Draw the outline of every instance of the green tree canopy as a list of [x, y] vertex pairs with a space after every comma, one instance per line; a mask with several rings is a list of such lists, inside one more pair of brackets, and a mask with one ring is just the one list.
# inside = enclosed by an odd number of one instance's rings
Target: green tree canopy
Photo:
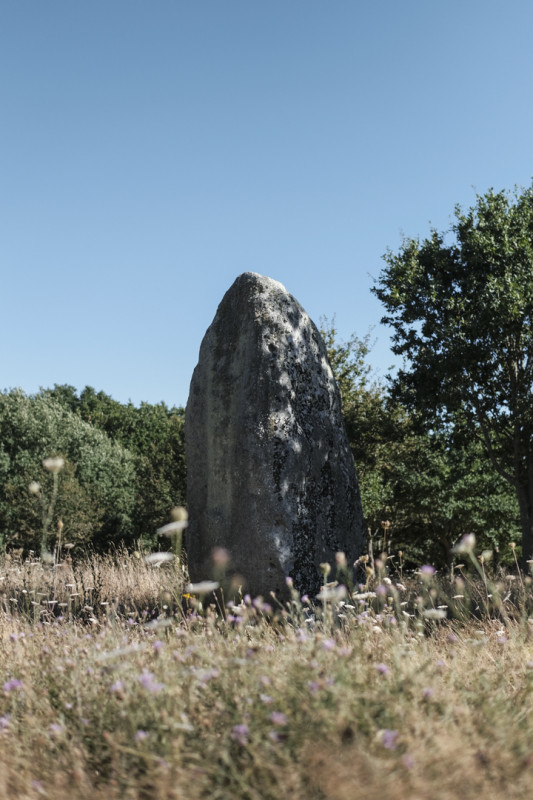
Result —
[[131, 403], [122, 404], [103, 392], [87, 386], [78, 394], [76, 388], [68, 385], [55, 385], [53, 389], [44, 390], [42, 394], [55, 400], [95, 428], [105, 432], [113, 442], [127, 449], [134, 459], [135, 471], [135, 512], [133, 516], [133, 537], [148, 543], [155, 543], [157, 528], [168, 522], [171, 507], [185, 503], [186, 477], [184, 446], [184, 409], [180, 407], [169, 408], [165, 403], [153, 404], [142, 402], [138, 408]]
[[447, 236], [432, 230], [431, 236], [423, 241], [407, 239], [397, 254], [390, 252], [385, 256], [386, 266], [373, 290], [387, 309], [383, 321], [394, 328], [393, 352], [404, 357], [404, 364], [395, 381], [395, 393], [411, 408], [426, 416], [430, 428], [437, 417], [445, 424], [459, 414], [465, 431], [471, 440], [479, 436], [495, 470], [515, 489], [520, 511], [523, 559], [533, 558], [533, 187], [513, 194], [489, 191], [486, 195], [477, 197], [476, 205], [465, 212], [456, 206], [454, 221]]
[[431, 430], [424, 430], [415, 413], [390, 396], [387, 386], [373, 379], [369, 361], [370, 347], [368, 336], [361, 340], [355, 334], [346, 342], [339, 342], [333, 321], [322, 319], [321, 331], [327, 347], [329, 359], [341, 393], [343, 415], [358, 476], [367, 533], [375, 552], [402, 550], [407, 563], [415, 565], [429, 561], [437, 566], [450, 565], [452, 545], [466, 533], [475, 533], [482, 548], [493, 549], [500, 558], [506, 558], [506, 546], [518, 533], [518, 508], [511, 486], [496, 473], [486, 469], [486, 457], [478, 440], [457, 436], [458, 422], [456, 415], [445, 424], [434, 418]]
[[50, 397], [41, 395], [27, 396], [20, 390], [0, 394], [0, 532], [4, 544], [32, 549], [39, 549], [42, 530], [42, 514], [37, 498], [28, 492], [28, 485], [36, 480], [49, 495], [51, 476], [43, 468], [43, 459], [56, 455], [62, 456], [66, 462], [60, 476], [60, 490], [56, 507], [56, 521], [60, 517], [64, 525], [64, 539], [75, 543], [128, 541], [132, 539], [135, 497], [134, 488], [135, 475], [134, 460], [129, 451]]

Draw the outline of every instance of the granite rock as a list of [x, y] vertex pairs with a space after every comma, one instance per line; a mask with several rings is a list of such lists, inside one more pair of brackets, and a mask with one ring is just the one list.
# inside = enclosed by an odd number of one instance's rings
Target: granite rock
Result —
[[272, 590], [280, 600], [287, 598], [287, 578], [291, 577], [296, 590], [315, 596], [322, 582], [320, 563], [335, 563], [335, 552], [344, 551], [350, 566], [361, 554], [364, 540], [361, 503], [355, 470], [341, 414], [340, 396], [321, 335], [300, 304], [275, 280], [249, 272], [240, 275], [224, 296], [201, 345], [198, 364], [192, 378], [186, 412], [185, 435], [188, 476], [187, 497], [190, 523], [185, 540], [191, 581], [215, 578], [212, 554], [217, 547], [229, 552], [231, 568], [244, 592], [267, 598]]

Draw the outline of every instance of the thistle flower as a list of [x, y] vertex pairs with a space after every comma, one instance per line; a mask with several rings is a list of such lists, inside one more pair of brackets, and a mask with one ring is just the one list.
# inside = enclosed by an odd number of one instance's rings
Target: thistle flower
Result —
[[3, 689], [5, 693], [9, 693], [11, 691], [15, 691], [23, 689], [23, 682], [16, 678], [11, 678], [3, 684]]
[[153, 673], [152, 673], [147, 670], [144, 670], [138, 680], [142, 687], [149, 691], [153, 693], [159, 692], [160, 690], [164, 688], [164, 685], [155, 681], [155, 677]]
[[63, 728], [61, 724], [57, 723], [53, 723], [49, 725], [49, 732], [52, 739], [56, 739], [60, 737], [61, 736], [63, 732]]
[[10, 713], [5, 715], [1, 717], [0, 718], [0, 731], [4, 731], [8, 728], [11, 717]]
[[244, 746], [248, 743], [249, 733], [249, 729], [246, 724], [242, 723], [234, 726], [230, 734], [230, 738], [238, 743], [239, 745]]
[[386, 729], [381, 731], [381, 742], [384, 748], [391, 750], [395, 750], [397, 745], [398, 731], [394, 730]]

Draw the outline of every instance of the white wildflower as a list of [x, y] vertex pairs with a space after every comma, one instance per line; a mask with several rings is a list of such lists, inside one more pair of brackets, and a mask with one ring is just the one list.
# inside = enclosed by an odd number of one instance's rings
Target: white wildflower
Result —
[[144, 561], [148, 564], [157, 567], [161, 565], [162, 563], [170, 561], [174, 558], [173, 554], [166, 552], [154, 552], [156, 553], [151, 553], [144, 557]]
[[219, 588], [220, 584], [215, 581], [206, 581], [201, 582], [188, 584], [185, 590], [187, 593], [199, 595], [203, 595], [208, 594], [214, 591]]
[[447, 614], [446, 610], [443, 608], [432, 608], [426, 609], [421, 614], [427, 619], [434, 620], [438, 620], [446, 618]]
[[64, 466], [65, 462], [63, 458], [59, 457], [49, 458], [43, 460], [43, 464], [44, 468], [53, 473], [59, 473]]

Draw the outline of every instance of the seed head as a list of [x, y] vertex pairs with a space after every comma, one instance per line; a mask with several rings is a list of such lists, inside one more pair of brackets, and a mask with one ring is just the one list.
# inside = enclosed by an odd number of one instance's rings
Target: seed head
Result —
[[347, 565], [347, 561], [346, 556], [344, 552], [340, 551], [341, 552], [337, 552], [335, 557], [336, 559], [336, 564], [338, 569], [345, 569]]
[[43, 460], [43, 465], [45, 469], [54, 474], [58, 473], [63, 469], [65, 462], [63, 458], [59, 457], [55, 457], [53, 458], [48, 458]]
[[182, 506], [177, 506], [172, 509], [171, 514], [173, 521], [178, 522], [183, 522], [187, 523], [188, 519], [188, 512], [186, 508]]

